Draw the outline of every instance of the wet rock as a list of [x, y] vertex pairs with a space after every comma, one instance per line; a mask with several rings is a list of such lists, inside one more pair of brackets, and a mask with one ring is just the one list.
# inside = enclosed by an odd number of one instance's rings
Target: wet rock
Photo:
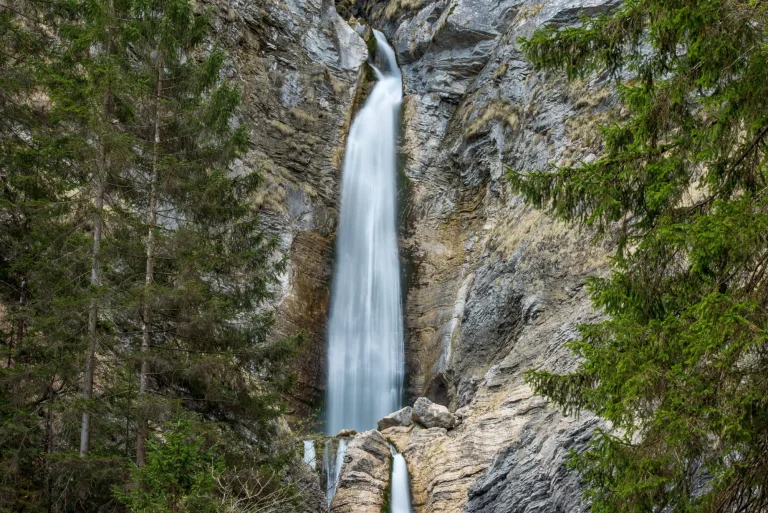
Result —
[[336, 493], [330, 507], [331, 513], [380, 513], [386, 500], [385, 493], [388, 487], [391, 468], [391, 454], [389, 443], [379, 431], [371, 430], [357, 434], [347, 447]]
[[416, 400], [413, 408], [412, 417], [414, 421], [428, 428], [442, 428], [448, 430], [453, 428], [456, 423], [456, 419], [453, 414], [449, 411], [447, 407], [434, 403], [425, 397], [421, 397]]
[[412, 423], [412, 413], [413, 411], [411, 407], [405, 407], [384, 417], [378, 422], [377, 427], [380, 432], [388, 428], [399, 426], [410, 426]]
[[424, 429], [415, 424], [412, 424], [408, 426], [396, 426], [388, 428], [382, 431], [382, 435], [396, 448], [397, 452], [403, 453], [406, 449], [413, 432]]
[[357, 434], [357, 431], [353, 429], [343, 429], [338, 432], [337, 437], [340, 438], [346, 438], [354, 436]]

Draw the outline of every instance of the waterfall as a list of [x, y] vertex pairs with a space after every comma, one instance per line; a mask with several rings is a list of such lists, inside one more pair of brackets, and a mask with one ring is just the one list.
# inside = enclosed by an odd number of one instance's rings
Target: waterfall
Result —
[[306, 440], [303, 442], [304, 448], [303, 461], [313, 470], [315, 470], [317, 466], [316, 461], [316, 457], [315, 442], [312, 440]]
[[361, 431], [375, 428], [377, 420], [400, 408], [404, 368], [404, 359], [399, 260], [397, 243], [396, 210], [396, 141], [402, 97], [402, 81], [393, 50], [380, 32], [374, 31], [382, 69], [374, 68], [378, 79], [365, 104], [354, 120], [348, 138], [342, 175], [341, 206], [329, 322], [328, 371], [326, 426], [327, 433], [333, 435], [343, 428]]
[[394, 447], [390, 446], [393, 457], [393, 463], [391, 479], [390, 513], [412, 513], [410, 491], [408, 473], [406, 462], [403, 456], [394, 449]]
[[328, 439], [325, 445], [323, 459], [323, 469], [326, 476], [326, 493], [329, 507], [335, 494], [339, 479], [347, 446], [347, 439], [339, 439], [335, 459], [332, 457], [333, 451], [333, 439]]

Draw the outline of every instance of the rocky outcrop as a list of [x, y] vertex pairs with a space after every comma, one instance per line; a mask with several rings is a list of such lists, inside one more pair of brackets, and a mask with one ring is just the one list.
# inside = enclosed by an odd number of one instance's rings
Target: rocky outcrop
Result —
[[600, 152], [598, 127], [613, 113], [621, 113], [610, 88], [600, 81], [567, 83], [561, 75], [533, 72], [516, 42], [539, 27], [576, 24], [580, 15], [605, 13], [618, 4], [618, 0], [450, 0], [418, 1], [360, 0], [349, 11], [372, 22], [392, 40], [403, 70], [405, 92], [402, 148], [408, 200], [401, 244], [413, 272], [405, 306], [410, 397], [424, 396], [455, 411], [460, 422], [454, 429], [391, 428], [383, 432], [402, 452], [408, 462], [417, 512], [584, 512], [578, 476], [564, 466], [569, 449], [581, 450], [598, 422], [591, 415], [567, 419], [531, 391], [522, 378], [526, 369], [539, 368], [562, 372], [574, 368], [576, 361], [563, 344], [577, 337], [577, 324], [598, 321], [584, 286], [586, 276], [604, 274], [612, 245], [593, 246], [591, 234], [563, 224], [527, 206], [506, 184], [507, 167], [524, 172], [591, 159]]
[[427, 428], [442, 428], [448, 430], [454, 427], [456, 423], [456, 418], [445, 406], [436, 404], [424, 397], [420, 397], [416, 401], [413, 408], [412, 417], [413, 421], [417, 422]]
[[413, 409], [410, 407], [406, 407], [386, 416], [379, 421], [376, 428], [380, 431], [397, 426], [410, 426], [412, 422]]
[[301, 495], [296, 510], [302, 513], [328, 513], [328, 506], [325, 491], [321, 485], [319, 474], [306, 467], [297, 480], [297, 484], [301, 490]]
[[217, 15], [212, 17], [217, 38], [227, 46], [231, 60], [227, 65], [226, 76], [241, 85], [244, 94], [240, 121], [249, 127], [251, 147], [236, 164], [236, 170], [260, 171], [264, 180], [261, 192], [255, 199], [268, 229], [278, 240], [280, 253], [276, 258], [287, 257], [287, 266], [275, 291], [276, 325], [272, 335], [278, 338], [294, 336], [303, 330], [306, 338], [294, 365], [298, 382], [291, 396], [298, 415], [308, 414], [322, 396], [325, 385], [325, 325], [332, 267], [333, 241], [338, 213], [340, 168], [346, 136], [357, 89], [368, 52], [364, 40], [336, 13], [333, 0], [232, 0], [225, 2], [206, 0]]
[[386, 501], [386, 492], [389, 486], [391, 467], [391, 452], [388, 442], [379, 431], [372, 430], [357, 434], [349, 444], [346, 451], [337, 489], [330, 508], [331, 513], [380, 513]]

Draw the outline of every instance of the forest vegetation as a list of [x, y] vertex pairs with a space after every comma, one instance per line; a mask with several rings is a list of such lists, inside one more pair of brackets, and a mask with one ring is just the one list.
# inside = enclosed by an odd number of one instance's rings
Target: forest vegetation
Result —
[[585, 496], [594, 512], [768, 512], [768, 166], [766, 162], [768, 118], [768, 5], [758, 0], [627, 0], [612, 13], [583, 19], [580, 27], [542, 29], [519, 43], [536, 68], [567, 73], [568, 78], [610, 79], [629, 114], [602, 127], [604, 150], [594, 162], [530, 173], [509, 172], [510, 183], [533, 205], [547, 208], [558, 217], [619, 241], [610, 276], [589, 281], [592, 303], [607, 316], [603, 322], [581, 326], [581, 337], [569, 345], [582, 362], [577, 370], [566, 375], [531, 369], [527, 382], [570, 414], [591, 410], [607, 421], [585, 452], [572, 454], [570, 465], [580, 472], [587, 486]]
[[286, 512], [301, 501], [300, 467], [292, 439], [279, 436], [277, 420], [284, 411], [283, 393], [292, 382], [287, 366], [299, 337], [276, 341], [268, 337], [274, 317], [266, 302], [284, 262], [275, 254], [276, 241], [261, 228], [252, 197], [261, 180], [257, 172], [231, 172], [231, 162], [248, 147], [248, 129], [237, 121], [241, 92], [237, 84], [221, 78], [227, 55], [211, 36], [209, 15], [189, 0], [24, 0], [0, 5], [0, 389], [0, 512], [239, 512], [266, 505]]

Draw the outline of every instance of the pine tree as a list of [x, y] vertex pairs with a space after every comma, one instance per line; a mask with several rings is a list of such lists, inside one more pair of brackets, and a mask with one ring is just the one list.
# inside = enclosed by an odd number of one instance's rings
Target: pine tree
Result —
[[605, 322], [581, 327], [581, 338], [569, 345], [582, 360], [579, 370], [563, 375], [530, 370], [526, 378], [536, 391], [551, 398], [569, 414], [588, 409], [608, 420], [613, 430], [597, 432], [586, 453], [573, 455], [571, 463], [585, 479], [593, 512], [700, 511], [768, 511], [768, 281], [768, 199], [766, 151], [768, 128], [768, 6], [752, 0], [628, 0], [612, 14], [583, 20], [580, 27], [541, 30], [520, 42], [527, 57], [539, 68], [564, 69], [570, 79], [608, 72], [630, 116], [603, 128], [604, 152], [595, 162], [525, 174], [510, 172], [511, 185], [537, 207], [549, 206], [558, 217], [596, 228], [598, 235], [617, 230], [619, 243], [610, 278], [589, 281], [593, 304], [610, 316]]
[[265, 339], [272, 322], [271, 315], [261, 310], [281, 263], [269, 263], [276, 243], [260, 230], [251, 199], [259, 181], [256, 173], [234, 175], [227, 167], [246, 144], [246, 128], [233, 125], [241, 91], [219, 77], [226, 57], [219, 47], [204, 48], [209, 29], [208, 14], [196, 14], [189, 0], [144, 0], [135, 2], [130, 28], [137, 71], [135, 134], [141, 143], [137, 161], [137, 180], [143, 182], [145, 195], [136, 197], [136, 209], [143, 212], [146, 225], [144, 276], [140, 297], [140, 415], [136, 462], [140, 467], [145, 461], [145, 443], [152, 410], [164, 407], [149, 398], [152, 387], [171, 397], [181, 397], [189, 409], [223, 420], [246, 419], [254, 429], [280, 413], [278, 396], [255, 382], [256, 376], [271, 376], [280, 381], [279, 363], [292, 351], [290, 341], [268, 346]]
[[[0, 9], [0, 126], [0, 365], [0, 511], [123, 511], [112, 491], [130, 488], [129, 461], [143, 455], [149, 426], [171, 437], [174, 427], [163, 421], [186, 410], [221, 456], [249, 470], [221, 469], [235, 480], [260, 481], [263, 465], [283, 471], [293, 460], [290, 451], [274, 447], [272, 420], [283, 412], [281, 392], [290, 384], [283, 365], [292, 353], [293, 340], [266, 343], [272, 319], [267, 300], [283, 264], [272, 257], [276, 242], [262, 231], [253, 202], [259, 174], [231, 169], [233, 158], [246, 147], [245, 128], [237, 125], [240, 90], [221, 78], [225, 54], [208, 39], [208, 20], [183, 1], [136, 2], [132, 0], [59, 0], [47, 3], [20, 2]], [[212, 491], [208, 500], [240, 502], [259, 503], [260, 496], [228, 488]]]

